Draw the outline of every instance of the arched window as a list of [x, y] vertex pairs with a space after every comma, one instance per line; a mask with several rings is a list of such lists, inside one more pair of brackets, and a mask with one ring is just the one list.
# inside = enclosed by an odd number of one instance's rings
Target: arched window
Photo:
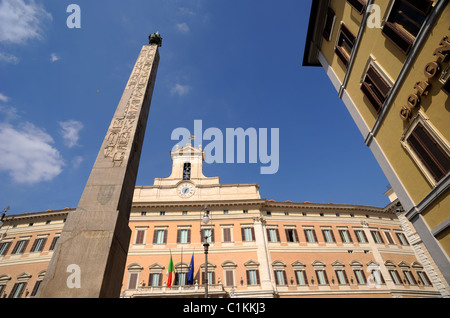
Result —
[[191, 176], [191, 163], [187, 162], [188, 163], [184, 163], [183, 172], [183, 180], [190, 180]]

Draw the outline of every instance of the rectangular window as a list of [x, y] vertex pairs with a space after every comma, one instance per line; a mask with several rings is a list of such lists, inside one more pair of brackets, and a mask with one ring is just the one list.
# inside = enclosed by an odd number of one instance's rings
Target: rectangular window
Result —
[[209, 243], [214, 243], [215, 239], [214, 234], [214, 229], [210, 228], [206, 228], [208, 229], [202, 229], [202, 242], [204, 242], [206, 237], [206, 241]]
[[307, 285], [308, 283], [306, 273], [304, 270], [298, 270], [296, 271], [295, 272], [295, 278], [296, 276], [297, 285]]
[[346, 274], [344, 270], [335, 270], [335, 271], [339, 284], [342, 285], [348, 284], [348, 282]]
[[364, 94], [367, 98], [377, 113], [379, 113], [391, 89], [391, 84], [386, 81], [380, 72], [379, 72], [372, 62], [368, 68], [361, 85], [361, 89]]
[[275, 275], [276, 285], [287, 285], [286, 272], [283, 270], [275, 270], [274, 273]]
[[223, 242], [231, 242], [231, 228], [224, 228], [222, 229], [223, 231]]
[[335, 238], [332, 230], [330, 229], [323, 229], [322, 231], [325, 242], [332, 243], [336, 242], [335, 241]]
[[327, 275], [325, 271], [326, 270], [316, 270], [316, 274], [317, 280], [319, 285], [329, 285]]
[[433, 1], [429, 0], [412, 0], [408, 1], [404, 0], [396, 0], [393, 5], [386, 22], [381, 32], [394, 43], [403, 53], [408, 54], [414, 42], [414, 41], [427, 17], [432, 8]]
[[296, 242], [300, 241], [298, 239], [297, 230], [295, 229], [285, 229], [286, 236], [287, 242]]
[[53, 239], [51, 244], [49, 250], [52, 251], [54, 250], [57, 242], [59, 238], [59, 236], [55, 236]]
[[375, 243], [380, 244], [384, 244], [383, 238], [382, 240], [380, 233], [376, 230], [372, 230], [370, 231], [375, 242]]
[[31, 252], [40, 252], [42, 251], [44, 246], [47, 239], [48, 238], [37, 238], [34, 242], [32, 248], [31, 247]]
[[11, 242], [4, 242], [0, 244], [0, 256], [4, 256], [8, 252], [10, 245], [11, 247]]
[[390, 275], [395, 284], [402, 284], [402, 283], [400, 279], [397, 271], [395, 270], [389, 270]]
[[130, 273], [129, 278], [128, 285], [128, 289], [136, 289], [137, 285], [138, 273]]
[[406, 141], [418, 158], [426, 168], [436, 182], [440, 181], [450, 170], [450, 156], [428, 131], [421, 122], [418, 122]]
[[355, 233], [359, 243], [367, 243], [367, 238], [363, 230], [355, 230]]
[[389, 231], [384, 231], [384, 233], [390, 245], [391, 244], [395, 244]]
[[143, 244], [144, 242], [144, 240], [145, 230], [136, 230], [136, 237], [135, 244]]
[[364, 10], [366, 5], [366, 1], [364, 0], [347, 0], [347, 1], [360, 15]]
[[417, 271], [417, 273], [419, 277], [420, 281], [422, 281], [423, 285], [427, 286], [431, 286], [432, 285], [428, 277], [425, 272], [419, 271]]
[[404, 270], [403, 273], [405, 277], [410, 285], [416, 285], [417, 283], [412, 273], [408, 270]]
[[254, 231], [253, 227], [243, 227], [245, 228], [241, 228], [242, 240], [245, 241], [253, 241], [255, 240], [254, 236]]
[[328, 8], [325, 26], [324, 30], [322, 34], [324, 38], [328, 41], [330, 41], [336, 18], [336, 15], [334, 11], [329, 7]]
[[304, 229], [304, 231], [307, 242], [317, 242], [317, 238], [314, 229]]
[[[208, 285], [214, 285], [215, 283], [215, 272], [209, 271], [208, 272]], [[203, 270], [202, 275], [202, 284], [206, 283], [205, 282], [205, 273]]]
[[269, 242], [278, 242], [280, 241], [279, 237], [279, 233], [278, 229], [273, 228], [269, 228], [268, 230], [267, 228], [267, 234]]
[[380, 270], [377, 270], [375, 269], [371, 271], [372, 277], [373, 275], [374, 283], [378, 285], [385, 284], [385, 282]]
[[358, 284], [366, 284], [366, 279], [365, 275], [363, 271], [358, 269], [359, 270], [354, 270], [354, 273], [357, 280]]
[[257, 270], [248, 270], [246, 271], [247, 281], [247, 285], [259, 285], [260, 283], [259, 271]]
[[174, 285], [182, 286], [186, 285], [186, 283], [187, 273], [177, 273], [179, 272], [175, 273], [175, 281]]
[[37, 292], [38, 292], [42, 282], [42, 280], [38, 280], [38, 282], [37, 280], [30, 295], [32, 297], [36, 296]]
[[159, 229], [155, 229], [154, 233], [153, 244], [166, 244], [167, 240], [167, 230]]
[[343, 243], [352, 243], [352, 240], [350, 235], [348, 231], [349, 230], [344, 229], [340, 229], [342, 230], [339, 230], [340, 235]]
[[162, 274], [160, 273], [151, 273], [149, 277], [149, 286], [155, 286], [153, 287], [161, 286], [162, 284], [162, 280], [161, 278]]
[[12, 254], [20, 254], [24, 253], [25, 250], [27, 245], [28, 245], [29, 240], [27, 239], [25, 240], [19, 240], [16, 244], [13, 250], [12, 249]]
[[191, 240], [190, 233], [190, 229], [178, 229], [177, 232], [177, 243], [182, 243], [180, 244], [186, 243], [190, 243], [190, 238]]
[[225, 272], [225, 280], [226, 286], [234, 286], [234, 274], [232, 270], [228, 270], [226, 271]]
[[9, 298], [20, 298], [25, 289], [27, 283], [25, 282], [19, 282], [21, 283], [16, 283], [13, 287], [9, 296]]
[[337, 44], [335, 48], [335, 52], [340, 60], [342, 61], [345, 67], [347, 67], [350, 60], [351, 53], [353, 48], [354, 44], [356, 38], [350, 30], [346, 27], [344, 23], [342, 23], [339, 35]]

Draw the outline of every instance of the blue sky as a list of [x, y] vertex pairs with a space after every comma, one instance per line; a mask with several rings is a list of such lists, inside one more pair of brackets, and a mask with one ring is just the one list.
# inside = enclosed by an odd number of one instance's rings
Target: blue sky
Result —
[[[219, 176], [221, 183], [259, 183], [261, 198], [283, 201], [326, 203], [330, 202], [382, 206], [390, 203], [384, 193], [387, 189], [388, 182], [322, 68], [301, 67], [302, 62], [311, 1], [286, 0], [280, 1], [230, 0], [129, 0], [64, 1], [60, 0], [0, 0], [0, 208], [11, 206], [10, 214], [76, 207], [126, 83], [142, 46], [147, 43], [149, 34], [158, 31], [163, 36], [163, 45], [160, 49], [160, 61], [138, 174], [137, 185], [152, 185], [155, 177], [168, 177], [171, 170], [170, 149], [178, 142], [170, 139], [172, 131], [181, 126], [193, 131], [195, 120], [202, 120], [203, 128], [216, 127], [225, 133], [226, 128], [279, 128], [279, 169], [276, 174], [260, 175], [262, 163], [250, 164], [204, 164], [205, 176]], [[77, 3], [81, 9], [81, 29], [71, 29], [66, 26], [67, 5]]]

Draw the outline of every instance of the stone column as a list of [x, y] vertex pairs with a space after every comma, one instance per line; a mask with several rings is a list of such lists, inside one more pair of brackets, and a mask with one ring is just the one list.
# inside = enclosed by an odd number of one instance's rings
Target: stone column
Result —
[[275, 288], [273, 282], [271, 278], [271, 272], [270, 255], [267, 246], [267, 241], [265, 233], [265, 221], [263, 217], [258, 217], [254, 219], [254, 226], [255, 238], [257, 249], [258, 261], [260, 265], [259, 271], [260, 275], [260, 282], [261, 290], [267, 293], [266, 297], [273, 297], [275, 292]]
[[76, 210], [69, 214], [37, 297], [56, 298], [77, 298], [119, 297], [122, 283], [131, 232], [128, 224], [144, 135], [159, 61], [158, 48], [162, 41], [155, 42], [155, 33], [150, 38], [150, 44], [143, 46], [117, 108]]

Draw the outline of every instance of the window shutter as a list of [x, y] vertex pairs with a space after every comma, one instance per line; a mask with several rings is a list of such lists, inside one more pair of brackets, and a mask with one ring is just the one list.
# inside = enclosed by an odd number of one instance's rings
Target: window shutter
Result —
[[215, 241], [215, 231], [214, 230], [216, 229], [212, 228], [211, 231], [211, 243], [214, 243]]
[[279, 282], [277, 274], [275, 270], [273, 272], [275, 279], [276, 285], [279, 285]]
[[226, 271], [226, 286], [232, 286], [234, 285], [233, 278], [233, 271]]
[[366, 1], [364, 0], [347, 0], [352, 7], [360, 14], [363, 12], [366, 6]]
[[327, 274], [325, 270], [323, 270], [323, 272], [326, 284], [328, 285], [329, 283], [327, 276]]
[[450, 158], [447, 154], [420, 122], [419, 122], [409, 137], [407, 141], [433, 176], [437, 182], [444, 177], [450, 170]]
[[289, 242], [290, 242], [289, 230], [287, 229], [285, 229], [286, 241]]
[[20, 242], [19, 240], [18, 243], [17, 241], [12, 251], [12, 254], [15, 254], [19, 246]]
[[128, 286], [130, 286], [127, 288], [132, 289], [136, 289], [137, 283], [137, 275], [139, 274], [135, 273], [132, 273], [131, 272], [129, 280], [130, 279]]
[[331, 33], [333, 28], [333, 24], [335, 19], [335, 13], [329, 6], [328, 9], [325, 26], [324, 30], [322, 34], [324, 38], [328, 41], [329, 41], [331, 37]]
[[7, 242], [3, 243], [2, 245], [3, 247], [3, 244], [5, 244], [5, 246], [6, 246], [4, 250], [0, 256], [6, 255], [11, 245], [11, 242]]
[[306, 285], [308, 285], [308, 280], [306, 271], [302, 271], [302, 274]]
[[253, 227], [251, 227], [251, 229], [252, 241], [255, 241], [256, 240], [255, 236], [255, 232]]
[[179, 228], [177, 231], [177, 237], [176, 242], [179, 243], [180, 243], [181, 230]]
[[224, 238], [224, 242], [229, 242], [231, 241], [231, 237], [230, 228], [224, 228], [223, 230]]
[[249, 270], [246, 270], [246, 273], [247, 285], [250, 285], [251, 284], [250, 279], [250, 277]]
[[369, 76], [369, 77], [381, 93], [385, 100], [391, 89], [390, 85], [389, 85], [381, 75], [375, 68], [371, 63], [368, 70], [366, 75]]
[[336, 241], [334, 234], [334, 231], [331, 229], [330, 231], [333, 242], [337, 242]]
[[215, 285], [213, 284], [215, 284], [215, 272], [211, 272], [212, 276], [211, 274], [212, 281], [208, 283]]
[[347, 230], [347, 234], [350, 242], [353, 243], [353, 240], [351, 236], [350, 231]]
[[342, 270], [344, 276], [345, 282], [345, 284], [348, 284], [348, 277], [347, 279], [346, 271], [344, 270]]
[[315, 242], [318, 242], [315, 230], [314, 228], [312, 231], [314, 238]]
[[257, 285], [261, 284], [260, 283], [260, 279], [259, 270], [255, 270], [256, 279], [257, 281]]
[[36, 281], [36, 282], [30, 295], [31, 297], [32, 295], [32, 297], [36, 295], [39, 288], [42, 282], [42, 280], [40, 280]]
[[241, 229], [242, 241], [245, 241], [245, 228], [241, 227]]
[[187, 243], [191, 243], [191, 229], [188, 229], [187, 232]]
[[276, 234], [277, 242], [281, 242], [280, 241], [279, 229], [274, 230], [276, 231]]
[[354, 44], [356, 37], [346, 26], [343, 22], [341, 25], [341, 30], [344, 35], [349, 41], [352, 45]]
[[368, 240], [364, 230], [361, 231], [362, 233], [365, 241], [367, 244]]
[[294, 274], [296, 275], [294, 275], [296, 279], [296, 284], [299, 285], [300, 285], [299, 278], [298, 280], [298, 275], [302, 275], [301, 271], [294, 271]]
[[298, 236], [297, 229], [293, 229], [293, 233], [295, 242], [299, 242]]
[[55, 248], [55, 246], [59, 238], [59, 236], [57, 236], [53, 238], [51, 245], [49, 249], [50, 250], [54, 250]]
[[40, 239], [35, 239], [31, 248], [31, 252], [34, 252], [38, 241]]
[[165, 243], [166, 245], [167, 241], [168, 230], [164, 230], [164, 239], [163, 243]]
[[283, 272], [284, 284], [287, 285], [288, 285], [288, 282], [286, 272], [285, 270], [281, 271]]
[[340, 238], [341, 236], [341, 241], [344, 243], [345, 242], [344, 237], [342, 231], [343, 233], [343, 230], [339, 230]]
[[8, 298], [13, 298], [13, 296], [16, 290], [17, 290], [18, 284], [19, 283], [15, 283], [10, 293]]
[[150, 275], [148, 275], [148, 286], [153, 286], [153, 275], [155, 274], [150, 273]]
[[400, 27], [397, 27], [394, 23], [387, 21], [384, 26], [382, 30], [382, 33], [388, 37], [393, 43], [396, 46], [405, 54], [408, 54], [413, 44], [414, 40], [414, 38], [409, 35], [407, 35], [405, 31], [402, 31]]
[[157, 234], [158, 232], [155, 228], [153, 238], [153, 244], [156, 244], [157, 242]]

